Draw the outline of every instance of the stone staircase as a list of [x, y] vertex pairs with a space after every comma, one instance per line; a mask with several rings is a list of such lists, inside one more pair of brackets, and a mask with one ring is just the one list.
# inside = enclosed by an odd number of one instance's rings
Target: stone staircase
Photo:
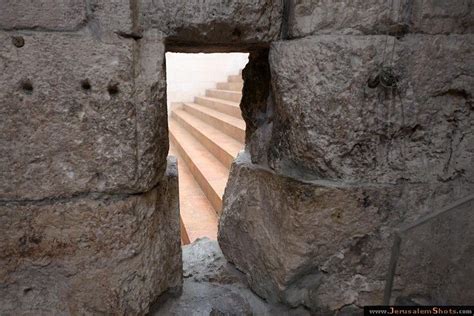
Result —
[[227, 181], [231, 164], [238, 152], [243, 149], [245, 136], [245, 123], [242, 118], [239, 104], [241, 99], [243, 83], [241, 74], [229, 76], [227, 82], [218, 83], [215, 89], [206, 90], [205, 96], [196, 96], [194, 102], [174, 103], [172, 107], [169, 121], [170, 153], [178, 158], [180, 190], [180, 202], [182, 237], [183, 245], [191, 242], [200, 237], [206, 236], [215, 240], [217, 236], [217, 223], [222, 207], [222, 198]]

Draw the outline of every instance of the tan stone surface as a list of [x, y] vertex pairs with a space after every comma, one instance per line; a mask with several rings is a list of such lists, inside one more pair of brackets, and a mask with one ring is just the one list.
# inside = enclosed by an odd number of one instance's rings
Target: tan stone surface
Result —
[[[223, 201], [224, 205], [219, 225], [218, 240], [225, 257], [245, 273], [251, 288], [260, 296], [270, 301], [281, 301], [292, 306], [304, 306], [317, 315], [332, 315], [343, 308], [352, 306], [377, 305], [382, 303], [393, 240], [393, 231], [403, 223], [411, 223], [423, 214], [433, 212], [437, 206], [445, 205], [468, 194], [469, 188], [463, 186], [462, 182], [430, 184], [394, 185], [382, 185], [363, 183], [351, 185], [341, 181], [313, 180], [309, 181], [287, 175], [277, 174], [266, 168], [251, 163], [247, 153], [241, 153], [232, 168]], [[448, 229], [439, 236], [449, 237]], [[397, 270], [398, 275], [409, 271]]]
[[[155, 72], [150, 76], [134, 65], [133, 53], [136, 48], [133, 40], [116, 37], [112, 42], [101, 41], [89, 35], [54, 33], [33, 33], [23, 36], [25, 44], [22, 48], [15, 47], [11, 40], [12, 33], [1, 32], [0, 41], [7, 44], [0, 47], [1, 88], [0, 95], [0, 144], [3, 153], [0, 158], [0, 199], [14, 199], [21, 200], [68, 196], [85, 192], [135, 192], [149, 189], [162, 177], [165, 167], [164, 159], [167, 153], [166, 113], [163, 108], [164, 90], [150, 95], [148, 88], [162, 78], [161, 64], [155, 60]], [[154, 56], [145, 55], [148, 43], [143, 43], [140, 49], [142, 64], [152, 63], [156, 58], [163, 62], [164, 49], [160, 42], [153, 41]], [[135, 87], [135, 80], [147, 91], [140, 94]], [[32, 86], [32, 91], [24, 89], [27, 82]], [[142, 85], [140, 80], [145, 76], [148, 83]], [[110, 92], [115, 86], [118, 91]], [[139, 76], [135, 79], [135, 71]]]
[[[474, 176], [472, 167], [473, 137], [474, 133], [471, 115], [472, 109], [471, 105], [474, 85], [473, 77], [465, 75], [474, 72], [474, 59], [470, 53], [474, 46], [474, 38], [468, 35], [436, 36], [406, 35], [401, 41], [383, 36], [338, 36], [328, 35], [310, 37], [300, 40], [274, 43], [270, 52], [275, 104], [270, 159], [271, 167], [289, 174], [300, 173], [302, 177], [356, 181], [371, 181], [381, 183], [447, 181], [458, 178], [472, 188]], [[372, 90], [367, 84], [368, 78], [378, 71], [382, 61], [386, 39], [390, 48], [396, 40], [393, 64], [393, 70], [398, 78], [398, 89], [385, 89], [380, 85]], [[391, 47], [386, 54], [386, 65], [390, 65], [391, 53]]]
[[87, 195], [70, 199], [45, 201], [36, 203], [1, 203], [0, 208], [0, 230], [3, 236], [0, 242], [0, 308], [2, 314], [95, 314], [100, 313], [122, 315], [146, 313], [150, 304], [163, 292], [169, 290], [179, 291], [182, 279], [178, 200], [178, 183], [176, 165], [171, 161], [165, 179], [149, 192], [137, 195]]
[[194, 178], [193, 175], [172, 144], [170, 144], [170, 154], [177, 157], [179, 166], [180, 206], [180, 213], [185, 227], [191, 242], [193, 242], [198, 238], [207, 237], [213, 240], [217, 240], [217, 232], [218, 218], [216, 212], [197, 182]]

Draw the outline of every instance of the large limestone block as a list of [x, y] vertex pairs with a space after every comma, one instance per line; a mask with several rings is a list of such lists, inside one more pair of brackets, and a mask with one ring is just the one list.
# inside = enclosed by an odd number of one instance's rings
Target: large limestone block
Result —
[[[139, 48], [133, 39], [125, 39], [116, 35], [108, 41], [99, 40], [92, 35], [36, 32], [22, 35], [25, 45], [19, 48], [13, 45], [11, 37], [14, 33], [0, 33], [0, 41], [6, 45], [0, 46], [0, 144], [2, 151], [0, 158], [0, 199], [39, 199], [56, 196], [68, 196], [84, 192], [139, 192], [147, 190], [154, 186], [164, 173], [168, 148], [166, 107], [164, 81], [164, 46], [158, 38], [153, 41], [143, 40]], [[154, 51], [153, 56], [148, 52], [152, 44]], [[134, 86], [137, 79], [139, 87]], [[155, 72], [148, 71], [147, 67]]]
[[29, 0], [6, 0], [0, 2], [0, 29], [9, 30], [19, 30], [76, 31], [87, 28], [100, 37], [105, 37], [114, 32], [128, 34], [133, 34], [138, 16], [138, 6], [131, 5], [130, 1], [126, 0], [101, 1], [99, 0], [42, 0], [33, 2]]
[[314, 34], [380, 34], [387, 33], [395, 35], [401, 35], [407, 32], [434, 34], [467, 33], [472, 33], [474, 29], [473, 19], [474, 15], [474, 7], [471, 0], [455, 0], [449, 1], [427, 0], [396, 0], [392, 1], [380, 0], [364, 0], [360, 1], [338, 0], [304, 0], [302, 1], [291, 1], [288, 19], [289, 23], [288, 30], [288, 35], [293, 38], [298, 38]]
[[87, 19], [87, 6], [85, 0], [43, 0], [33, 2], [29, 0], [2, 0], [0, 3], [0, 29], [37, 29], [63, 31], [70, 31], [78, 29], [86, 23]]
[[170, 162], [166, 176], [157, 186], [147, 193], [136, 195], [88, 195], [65, 200], [53, 200], [35, 203], [1, 203], [0, 209], [0, 315], [32, 314], [37, 315], [88, 315], [95, 314], [134, 315], [146, 313], [151, 303], [162, 293], [168, 290], [179, 290], [182, 280], [180, 236], [179, 229], [178, 182], [175, 162]]
[[184, 43], [188, 45], [195, 43], [204, 48], [214, 44], [223, 45], [230, 45], [250, 43], [265, 43], [276, 39], [279, 35], [281, 23], [282, 1], [254, 0], [233, 0], [229, 1], [217, 0], [179, 0], [142, 0], [140, 6], [141, 27], [145, 29], [153, 27], [167, 34], [170, 43]]
[[259, 295], [270, 301], [280, 301], [295, 307], [304, 305], [318, 315], [331, 315], [345, 307], [382, 304], [383, 296], [393, 239], [393, 231], [403, 223], [411, 223], [422, 215], [432, 212], [437, 208], [469, 193], [462, 183], [453, 184], [379, 185], [360, 184], [351, 186], [343, 182], [317, 180], [309, 181], [275, 173], [269, 169], [251, 163], [248, 154], [241, 154], [233, 165], [223, 201], [224, 205], [219, 225], [219, 243], [226, 258], [245, 273], [251, 288]]
[[474, 39], [471, 35], [435, 36], [410, 35], [396, 42], [393, 61], [394, 74], [399, 78], [397, 89], [384, 88], [380, 83], [376, 88], [368, 88], [368, 79], [378, 72], [384, 59], [386, 65], [390, 65], [394, 38], [382, 36], [316, 36], [293, 41], [277, 42], [272, 45], [270, 52], [270, 63], [275, 103], [272, 138], [269, 148], [270, 164], [274, 169], [312, 179], [342, 179], [350, 181], [372, 181], [381, 183], [446, 181], [461, 178], [473, 189], [474, 169], [472, 165], [472, 154], [474, 150], [472, 115], [472, 96], [474, 92], [474, 78], [466, 74], [474, 73]]

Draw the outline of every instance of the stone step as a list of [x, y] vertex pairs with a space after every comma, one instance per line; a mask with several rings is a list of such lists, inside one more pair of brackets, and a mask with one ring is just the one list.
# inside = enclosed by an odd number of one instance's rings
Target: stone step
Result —
[[196, 117], [237, 140], [242, 143], [246, 142], [245, 141], [245, 122], [241, 119], [220, 112], [209, 108], [204, 106], [193, 103], [184, 103], [183, 109], [191, 114]]
[[243, 149], [244, 144], [227, 135], [219, 130], [193, 116], [188, 112], [181, 109], [177, 109], [172, 112], [172, 117], [198, 140], [203, 145], [225, 166], [230, 169], [232, 163], [239, 151]]
[[195, 97], [195, 103], [199, 104], [229, 115], [233, 116], [237, 118], [242, 119], [239, 103], [234, 102], [215, 98], [207, 97]]
[[181, 233], [183, 245], [194, 241], [198, 238], [205, 237], [215, 240], [217, 239], [218, 216], [216, 212], [190, 171], [181, 155], [178, 152], [173, 142], [170, 142], [170, 154], [175, 156], [178, 160], [179, 176], [179, 194], [181, 226], [182, 228]]
[[[182, 245], [186, 245], [190, 243], [191, 243], [186, 227], [184, 224], [181, 213], [180, 216], [180, 227], [181, 241]], [[180, 203], [181, 205], [181, 202]]]
[[216, 88], [222, 90], [228, 90], [237, 91], [241, 92], [243, 88], [243, 82], [220, 82], [222, 83], [217, 83], [217, 84]]
[[194, 178], [217, 213], [220, 214], [222, 209], [222, 198], [227, 180], [229, 171], [219, 160], [210, 153], [204, 145], [203, 145], [175, 119], [171, 118], [169, 122], [169, 131], [170, 139], [176, 147], [178, 153], [186, 164]]
[[207, 90], [206, 91], [206, 96], [221, 99], [230, 101], [240, 103], [242, 97], [242, 93], [239, 91], [225, 90], [213, 89], [209, 89]]
[[242, 76], [240, 75], [232, 75], [228, 76], [228, 82], [243, 82]]

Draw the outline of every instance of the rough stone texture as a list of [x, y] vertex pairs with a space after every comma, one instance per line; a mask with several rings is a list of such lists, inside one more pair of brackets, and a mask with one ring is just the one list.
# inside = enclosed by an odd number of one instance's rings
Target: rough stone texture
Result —
[[[251, 155], [235, 163], [225, 195], [220, 237], [225, 255], [243, 271], [252, 289], [263, 297], [322, 314], [350, 315], [360, 313], [359, 306], [381, 302], [394, 230], [474, 191], [473, 146], [473, 1], [467, 0], [439, 1], [383, 1], [322, 1], [222, 0], [56, 1], [44, 0], [34, 6], [28, 1], [4, 1], [0, 5], [0, 185], [0, 262], [0, 312], [47, 314], [145, 313], [150, 303], [169, 287], [179, 287], [180, 254], [178, 244], [179, 233], [175, 204], [177, 188], [165, 175], [168, 146], [164, 60], [164, 51], [251, 51], [251, 63], [243, 73], [245, 81], [242, 107], [247, 126], [247, 149]], [[186, 280], [183, 300], [163, 305], [169, 312], [201, 308], [211, 314], [259, 312], [278, 314], [242, 286], [242, 279], [217, 267], [224, 261], [219, 253], [215, 261], [202, 259], [206, 268]], [[393, 67], [399, 80], [397, 89], [368, 88], [368, 79], [374, 75], [383, 61], [391, 61], [391, 48], [395, 44]]]
[[[269, 157], [271, 167], [288, 174], [294, 174], [304, 178], [321, 179], [341, 179], [349, 181], [366, 181], [379, 183], [449, 181], [453, 179], [461, 179], [472, 188], [474, 176], [472, 165], [472, 156], [474, 152], [474, 127], [472, 123], [472, 97], [474, 93], [474, 77], [468, 74], [474, 73], [474, 36], [431, 36], [409, 35], [395, 43], [394, 71], [399, 78], [398, 89], [384, 89], [381, 85], [374, 89], [368, 88], [367, 81], [370, 76], [377, 72], [382, 61], [386, 36], [327, 36], [311, 37], [295, 41], [274, 43], [270, 51], [270, 61], [274, 91], [275, 111]], [[389, 38], [387, 47], [392, 47], [393, 38]], [[386, 54], [386, 60], [390, 60], [390, 48]]]
[[215, 45], [222, 46], [229, 45], [237, 49], [242, 49], [244, 44], [252, 44], [260, 45], [269, 42], [278, 38], [281, 24], [282, 2], [270, 0], [256, 0], [250, 1], [232, 0], [228, 1], [216, 0], [193, 1], [183, 0], [178, 1], [174, 0], [143, 0], [140, 5], [140, 26], [145, 29], [153, 27], [167, 34], [167, 38], [171, 45], [185, 43], [188, 48], [194, 45], [206, 47]]
[[271, 99], [270, 78], [271, 80], [270, 68], [268, 62], [268, 50], [263, 50], [256, 52], [249, 53], [249, 62], [243, 70], [242, 75], [244, 79], [244, 84], [241, 105], [242, 116], [246, 123], [246, 144], [254, 145], [257, 149], [252, 152], [261, 151], [265, 151], [263, 143], [256, 133], [257, 129], [264, 130], [261, 127], [268, 123], [271, 118], [271, 112], [269, 99]]
[[9, 314], [104, 314], [125, 315], [146, 313], [150, 302], [167, 290], [180, 288], [182, 280], [181, 271], [181, 253], [179, 233], [178, 185], [176, 163], [171, 160], [164, 180], [149, 192], [139, 195], [85, 196], [64, 200], [53, 200], [40, 203], [1, 203], [0, 208], [0, 229], [2, 236], [0, 243], [0, 314]]
[[183, 247], [183, 268], [184, 282], [182, 295], [177, 298], [163, 298], [152, 312], [151, 315], [253, 315], [296, 315], [301, 316], [310, 314], [302, 308], [292, 309], [276, 304], [269, 304], [251, 292], [246, 283], [244, 276], [226, 261], [216, 241], [212, 241], [207, 238], [203, 238]]
[[54, 0], [41, 0], [34, 3], [29, 0], [2, 0], [0, 3], [0, 29], [30, 29], [53, 30], [70, 31], [78, 29], [86, 23], [87, 19], [87, 8], [85, 0], [64, 0], [60, 1]]
[[353, 1], [343, 0], [303, 0], [301, 1], [291, 1], [288, 19], [289, 23], [288, 36], [292, 38], [298, 38], [314, 34], [393, 34], [401, 35], [408, 32], [413, 33], [441, 34], [458, 33], [472, 33], [474, 29], [474, 3], [470, 0], [454, 0], [450, 1], [428, 0], [396, 0], [392, 1], [380, 0], [357, 0]]
[[[136, 67], [133, 55], [136, 50], [142, 52], [147, 49], [147, 42], [142, 43], [143, 49], [137, 49], [133, 40], [116, 37], [113, 42], [98, 41], [91, 35], [78, 35], [59, 33], [39, 33], [21, 34], [26, 44], [19, 49], [12, 44], [11, 33], [0, 33], [0, 41], [8, 44], [0, 47], [2, 89], [0, 93], [0, 145], [4, 153], [0, 159], [0, 199], [39, 199], [57, 196], [67, 196], [85, 192], [139, 192], [152, 188], [162, 176], [166, 165], [165, 160], [168, 151], [164, 83], [164, 46], [153, 41], [154, 55], [141, 56], [141, 63]], [[147, 84], [140, 84], [140, 91], [134, 87], [135, 75], [140, 82], [147, 80]], [[148, 92], [159, 81], [161, 90]], [[86, 80], [89, 84], [89, 89], [82, 87]], [[25, 84], [31, 84], [31, 89], [24, 88]], [[117, 86], [117, 92], [108, 90]]]
[[464, 241], [474, 241], [474, 195], [461, 203], [424, 218], [399, 232], [399, 237], [392, 253], [392, 261], [395, 265], [394, 273], [389, 276], [395, 280], [390, 297], [390, 304], [411, 304], [430, 305], [434, 304], [461, 305], [474, 301], [474, 285], [471, 281], [474, 276], [474, 267], [472, 263], [474, 256], [474, 249], [472, 243]]
[[[267, 102], [257, 102], [257, 107], [252, 109], [252, 102], [242, 102], [244, 118], [254, 131], [247, 134], [247, 147], [250, 157], [242, 156], [233, 166], [224, 198], [224, 207], [219, 229], [219, 240], [226, 258], [244, 272], [252, 289], [261, 296], [273, 301], [281, 301], [292, 306], [305, 306], [317, 314], [340, 314], [358, 311], [359, 306], [382, 304], [394, 231], [402, 224], [409, 224], [449, 203], [474, 192], [474, 170], [472, 162], [474, 151], [474, 127], [472, 116], [474, 38], [470, 35], [431, 35], [409, 34], [399, 38], [376, 35], [316, 35], [297, 40], [273, 42], [270, 49], [271, 92], [260, 86], [260, 94], [268, 96]], [[368, 87], [368, 80], [380, 71], [380, 64], [392, 66], [398, 80], [396, 88]], [[245, 80], [253, 80], [253, 66], [249, 65], [243, 72]], [[341, 33], [338, 27], [327, 32]]]
[[433, 0], [425, 1], [427, 0], [407, 1], [407, 5], [411, 6], [409, 19], [410, 31], [416, 33], [439, 34], [466, 33], [474, 34], [474, 3], [470, 0], [463, 0], [445, 1]]
[[137, 5], [132, 5], [138, 1], [120, 0], [105, 1], [97, 0], [86, 0], [88, 1], [90, 21], [89, 20], [88, 28], [99, 36], [101, 37], [108, 36], [107, 32], [129, 35], [134, 34], [137, 30], [137, 18], [138, 10]]
[[433, 206], [442, 205], [467, 194], [472, 188], [467, 188], [460, 184], [371, 185], [367, 184], [350, 185], [344, 182], [321, 180], [307, 181], [278, 174], [266, 168], [251, 163], [247, 153], [239, 156], [232, 167], [229, 181], [224, 197], [224, 208], [220, 221], [218, 241], [227, 259], [245, 273], [250, 286], [257, 294], [273, 302], [281, 301], [294, 307], [305, 306], [317, 314], [330, 315], [340, 313], [349, 306], [377, 305], [382, 303], [393, 238], [393, 229], [404, 222], [412, 222], [420, 213], [433, 211]]

